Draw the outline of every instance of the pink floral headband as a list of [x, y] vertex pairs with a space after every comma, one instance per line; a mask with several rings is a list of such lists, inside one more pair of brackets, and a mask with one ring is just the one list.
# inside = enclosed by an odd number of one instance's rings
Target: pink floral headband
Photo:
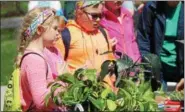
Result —
[[27, 29], [25, 32], [25, 36], [29, 37], [33, 35], [35, 34], [33, 33], [35, 33], [38, 26], [39, 25], [43, 24], [50, 16], [54, 14], [54, 12], [50, 9], [46, 9], [48, 10], [45, 10], [34, 19], [31, 24]]

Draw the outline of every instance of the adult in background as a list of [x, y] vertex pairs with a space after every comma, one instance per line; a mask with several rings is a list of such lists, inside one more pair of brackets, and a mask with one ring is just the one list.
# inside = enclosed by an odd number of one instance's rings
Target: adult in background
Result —
[[[115, 38], [114, 37], [118, 40], [118, 43], [116, 45], [114, 50], [118, 52], [123, 53], [129, 56], [133, 61], [137, 61], [140, 57], [140, 55], [134, 32], [133, 20], [133, 16], [131, 12], [127, 9], [124, 7], [122, 7], [122, 2], [120, 1], [105, 1], [104, 5], [103, 12], [104, 17], [101, 19], [100, 23], [108, 32], [111, 38]], [[116, 58], [119, 58], [119, 56], [115, 54]]]
[[48, 7], [56, 10], [56, 14], [59, 16], [62, 16], [66, 22], [67, 20], [64, 16], [62, 8], [60, 1], [29, 1], [28, 7], [28, 11], [29, 11], [35, 8], [42, 7]]
[[75, 14], [76, 2], [78, 1], [64, 1], [64, 16], [68, 19], [74, 19], [75, 18]]
[[183, 77], [184, 77], [184, 46], [175, 41], [178, 40], [183, 40], [184, 38], [184, 2], [178, 1], [159, 1], [155, 2], [147, 2], [140, 17], [139, 22], [137, 34], [137, 40], [142, 57], [148, 53], [153, 53], [159, 56], [161, 60], [162, 67], [161, 74], [161, 80], [165, 91], [167, 90], [167, 86], [166, 82], [168, 81], [172, 81], [177, 82]]
[[110, 41], [109, 40], [109, 36], [103, 28], [101, 30], [99, 27], [99, 21], [101, 17], [101, 10], [99, 10], [100, 4], [99, 6], [99, 1], [88, 1], [84, 2], [80, 1], [78, 2], [77, 3], [77, 8], [75, 12], [75, 20], [72, 20], [67, 23], [66, 28], [61, 32], [62, 36], [62, 38], [57, 41], [56, 47], [60, 49], [61, 53], [63, 54], [64, 60], [66, 60], [67, 61], [70, 68], [70, 70], [74, 71], [79, 68], [87, 64], [87, 68], [91, 68], [96, 69], [100, 72], [101, 65], [105, 60], [114, 59], [113, 54], [111, 53], [107, 54], [103, 54], [109, 51], [112, 51], [112, 45]]

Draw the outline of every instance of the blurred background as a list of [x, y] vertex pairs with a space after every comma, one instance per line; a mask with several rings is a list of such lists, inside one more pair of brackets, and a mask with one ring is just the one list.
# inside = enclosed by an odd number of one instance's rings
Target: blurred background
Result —
[[6, 1], [1, 1], [1, 22], [1, 86], [4, 85], [6, 85], [11, 74], [13, 70], [13, 65], [17, 50], [17, 34], [18, 28], [20, 25], [21, 20], [24, 15], [25, 15], [28, 10], [28, 1], [24, 2], [18, 2], [12, 1], [4, 2]]

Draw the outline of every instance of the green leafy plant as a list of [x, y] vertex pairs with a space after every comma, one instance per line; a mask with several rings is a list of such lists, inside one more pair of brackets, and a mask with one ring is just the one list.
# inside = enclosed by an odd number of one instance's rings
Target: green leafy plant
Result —
[[174, 101], [184, 101], [184, 90], [180, 91], [174, 91], [169, 94], [170, 99]]
[[[83, 107], [90, 111], [98, 111], [96, 110], [103, 111], [107, 110], [109, 111], [113, 111], [116, 109], [116, 105], [115, 102], [116, 96], [114, 92], [108, 88], [105, 88], [104, 86], [104, 82], [100, 81], [98, 83], [96, 76], [96, 70], [92, 69], [78, 69], [73, 75], [68, 73], [63, 74], [56, 79], [55, 82], [50, 83], [48, 87], [51, 87], [51, 91], [46, 98], [47, 103], [49, 101], [47, 100], [51, 97], [55, 104], [60, 105], [65, 105], [70, 107], [74, 107], [77, 104], [82, 104]], [[66, 89], [64, 90], [66, 91], [59, 92], [57, 96], [56, 94], [54, 97], [54, 92], [58, 89], [56, 88], [60, 88], [62, 85], [59, 84], [59, 81], [61, 81], [68, 84], [68, 86], [66, 87], [61, 87]], [[57, 100], [60, 99], [60, 101]]]
[[121, 78], [120, 84], [117, 85], [120, 87], [120, 88], [118, 92], [118, 99], [117, 101], [119, 105], [118, 106], [117, 110], [120, 111], [156, 111], [157, 109], [157, 104], [154, 99], [154, 94], [151, 89], [150, 82], [143, 82], [137, 86], [132, 80], [122, 79]]
[[[101, 67], [101, 71], [99, 76], [97, 79], [97, 71], [94, 69], [80, 69], [76, 70], [74, 74], [66, 73], [61, 75], [53, 82], [48, 85], [52, 91], [46, 96], [46, 105], [50, 98], [54, 101], [54, 103], [60, 106], [65, 105], [74, 108], [75, 105], [81, 104], [84, 110], [93, 111], [149, 111], [147, 110], [153, 111], [157, 110], [157, 104], [154, 100], [154, 93], [152, 92], [150, 80], [146, 82], [143, 73], [145, 71], [143, 65], [147, 65], [149, 63], [140, 63], [134, 62], [126, 55], [121, 55], [120, 59], [114, 60], [108, 60], [103, 63]], [[114, 86], [119, 88], [117, 93], [112, 90], [112, 88], [105, 86], [107, 83], [103, 81], [103, 80], [106, 75], [110, 75], [115, 74], [116, 78], [116, 82], [115, 82]], [[63, 89], [63, 91], [58, 92], [57, 95], [53, 95], [58, 89]], [[60, 85], [60, 81], [61, 82], [67, 83], [67, 86]], [[130, 76], [131, 73], [134, 73], [134, 75]]]

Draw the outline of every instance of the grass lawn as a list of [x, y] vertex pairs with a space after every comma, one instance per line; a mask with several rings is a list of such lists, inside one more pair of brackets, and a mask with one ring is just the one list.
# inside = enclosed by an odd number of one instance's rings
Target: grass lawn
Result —
[[[13, 17], [18, 16], [22, 16], [26, 14], [28, 10], [28, 3], [30, 2], [26, 1], [1, 1], [1, 6], [0, 10], [1, 9], [0, 13], [2, 18]], [[64, 7], [64, 1], [60, 1], [61, 5], [61, 7]]]
[[1, 85], [5, 85], [7, 84], [11, 74], [13, 70], [13, 66], [14, 60], [17, 54], [17, 45], [16, 30], [14, 29], [1, 29]]
[[1, 1], [1, 9], [0, 13], [1, 11], [1, 16], [2, 18], [6, 17], [10, 17], [19, 16], [25, 15], [28, 10], [28, 1], [8, 1], [4, 2], [6, 1]]

